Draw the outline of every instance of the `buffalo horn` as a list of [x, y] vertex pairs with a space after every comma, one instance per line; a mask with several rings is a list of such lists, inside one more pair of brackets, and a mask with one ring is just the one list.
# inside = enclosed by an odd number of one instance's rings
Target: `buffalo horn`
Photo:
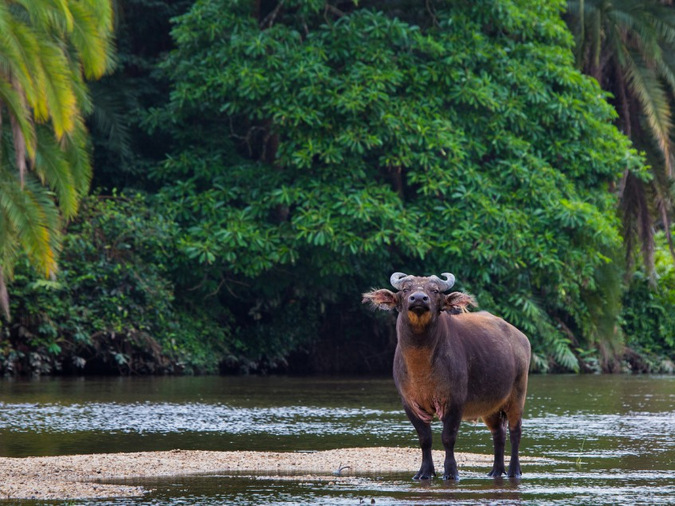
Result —
[[390, 284], [399, 291], [401, 287], [401, 283], [407, 278], [411, 276], [401, 272], [396, 272], [391, 275], [390, 280]]
[[434, 281], [440, 285], [441, 291], [446, 291], [452, 288], [455, 282], [455, 276], [450, 273], [444, 273], [440, 274], [447, 279], [443, 280], [434, 275], [429, 278]]

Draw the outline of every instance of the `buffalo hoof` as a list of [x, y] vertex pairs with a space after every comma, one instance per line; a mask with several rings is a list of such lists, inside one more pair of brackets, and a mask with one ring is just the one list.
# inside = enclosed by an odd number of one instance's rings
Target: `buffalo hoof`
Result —
[[420, 470], [415, 476], [414, 474], [413, 480], [429, 480], [434, 479], [432, 478], [436, 476], [434, 471], [429, 472]]
[[449, 480], [456, 481], [460, 481], [460, 478], [458, 473], [453, 473], [455, 474], [444, 474], [443, 476], [443, 480], [446, 481], [451, 481]]
[[488, 472], [488, 477], [497, 478], [501, 477], [504, 474], [506, 474], [504, 468], [498, 469], [493, 468], [491, 472], [489, 474]]
[[522, 475], [520, 469], [516, 469], [512, 471], [510, 468], [507, 476], [510, 478], [520, 478]]

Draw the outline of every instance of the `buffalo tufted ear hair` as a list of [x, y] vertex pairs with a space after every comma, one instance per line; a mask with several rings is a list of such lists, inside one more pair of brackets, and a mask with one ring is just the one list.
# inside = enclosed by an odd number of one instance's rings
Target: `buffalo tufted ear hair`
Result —
[[384, 310], [392, 310], [396, 308], [398, 301], [396, 294], [386, 289], [381, 289], [375, 290], [363, 294], [362, 303], [370, 303], [372, 308]]
[[469, 311], [467, 307], [477, 307], [477, 303], [475, 299], [472, 295], [460, 292], [452, 292], [445, 297], [442, 310], [454, 314], [465, 313]]

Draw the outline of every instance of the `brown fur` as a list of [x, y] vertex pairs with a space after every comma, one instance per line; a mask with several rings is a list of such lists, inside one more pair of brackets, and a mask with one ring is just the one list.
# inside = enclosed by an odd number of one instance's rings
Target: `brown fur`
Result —
[[408, 311], [408, 318], [410, 322], [411, 327], [415, 333], [419, 333], [423, 332], [426, 327], [429, 323], [431, 319], [431, 314], [428, 312], [423, 313], [422, 315], [418, 315], [412, 311]]
[[459, 292], [443, 295], [429, 278], [412, 277], [397, 293], [386, 290], [375, 290], [365, 294], [363, 300], [380, 309], [398, 311], [397, 326], [398, 343], [394, 360], [394, 379], [407, 415], [418, 432], [422, 454], [422, 466], [414, 478], [427, 479], [435, 474], [431, 454], [431, 420], [435, 416], [443, 421], [443, 441], [446, 451], [443, 479], [458, 479], [454, 453], [454, 445], [461, 420], [481, 417], [493, 434], [495, 458], [490, 476], [500, 476], [504, 471], [504, 447], [506, 426], [508, 425], [511, 440], [511, 460], [508, 476], [520, 476], [518, 453], [530, 358], [530, 345], [526, 337], [507, 322], [486, 312], [470, 313], [468, 307], [477, 305], [473, 296]]

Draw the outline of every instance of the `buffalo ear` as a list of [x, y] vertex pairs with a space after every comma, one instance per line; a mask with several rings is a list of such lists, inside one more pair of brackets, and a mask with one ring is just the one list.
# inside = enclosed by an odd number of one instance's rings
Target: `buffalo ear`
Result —
[[453, 292], [445, 296], [442, 310], [447, 311], [452, 314], [456, 314], [468, 312], [468, 306], [477, 307], [477, 302], [473, 296], [462, 292]]
[[381, 289], [362, 294], [363, 296], [362, 303], [370, 303], [373, 308], [384, 310], [392, 310], [396, 308], [398, 302], [396, 294], [386, 289]]

